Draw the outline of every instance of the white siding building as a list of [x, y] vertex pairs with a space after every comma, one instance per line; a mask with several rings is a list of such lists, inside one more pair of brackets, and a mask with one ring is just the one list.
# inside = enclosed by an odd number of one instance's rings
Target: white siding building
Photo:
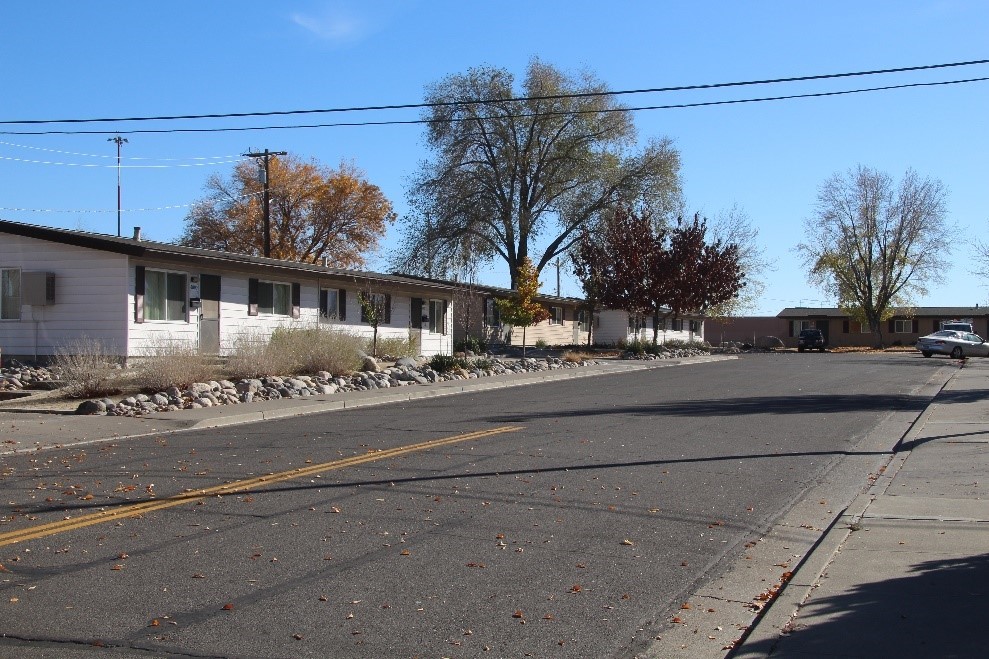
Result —
[[0, 356], [44, 359], [79, 338], [97, 339], [124, 357], [140, 356], [163, 342], [179, 342], [209, 354], [229, 355], [240, 337], [265, 338], [279, 327], [311, 327], [320, 325], [371, 336], [374, 328], [363, 317], [359, 295], [369, 295], [381, 302], [385, 317], [378, 327], [378, 337], [417, 338], [422, 356], [453, 353], [452, 303], [454, 287], [446, 283], [373, 273], [340, 270], [317, 265], [191, 248], [141, 240], [138, 233], [134, 239], [0, 221]]

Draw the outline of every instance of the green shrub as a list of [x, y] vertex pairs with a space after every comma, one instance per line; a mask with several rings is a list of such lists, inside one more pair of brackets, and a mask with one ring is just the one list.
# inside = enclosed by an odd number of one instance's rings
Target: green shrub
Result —
[[489, 370], [493, 368], [494, 364], [490, 359], [484, 358], [477, 358], [472, 361], [471, 364], [472, 367], [481, 370]]
[[534, 346], [539, 349], [543, 349], [547, 348], [549, 344], [548, 343], [545, 339], [538, 339], [537, 341], [536, 339]]
[[220, 370], [212, 356], [201, 354], [196, 347], [184, 342], [178, 342], [164, 339], [150, 345], [145, 351], [145, 355], [135, 360], [131, 378], [135, 385], [146, 394], [160, 392], [172, 386], [183, 388], [195, 382], [206, 382], [220, 377]]
[[52, 365], [61, 372], [60, 378], [66, 382], [64, 390], [67, 395], [78, 398], [97, 398], [121, 393], [123, 358], [100, 340], [83, 337], [58, 348], [54, 357]]
[[470, 368], [470, 363], [466, 358], [449, 355], [442, 355], [438, 354], [431, 357], [429, 363], [429, 367], [436, 372], [443, 373], [462, 368], [465, 369]]

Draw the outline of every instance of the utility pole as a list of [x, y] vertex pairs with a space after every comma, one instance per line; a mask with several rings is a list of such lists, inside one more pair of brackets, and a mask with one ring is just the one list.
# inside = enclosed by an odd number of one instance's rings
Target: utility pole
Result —
[[281, 151], [273, 152], [266, 149], [262, 152], [250, 152], [241, 154], [245, 156], [260, 159], [260, 175], [262, 179], [263, 187], [263, 200], [262, 198], [263, 212], [264, 250], [263, 256], [270, 257], [271, 253], [270, 209], [269, 190], [269, 158], [272, 156], [280, 156], [287, 155], [287, 152]]
[[560, 298], [561, 292], [561, 278], [560, 271], [562, 264], [562, 260], [558, 257], [553, 261], [549, 264], [555, 266], [556, 270], [556, 296]]
[[107, 141], [115, 142], [117, 146], [117, 237], [121, 236], [121, 145], [129, 141], [125, 138], [118, 136], [108, 139]]

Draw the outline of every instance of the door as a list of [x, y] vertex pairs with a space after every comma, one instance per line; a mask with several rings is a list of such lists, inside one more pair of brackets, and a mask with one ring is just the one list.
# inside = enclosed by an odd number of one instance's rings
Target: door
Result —
[[201, 278], [201, 306], [199, 335], [200, 339], [200, 352], [206, 354], [219, 354], [220, 347], [220, 276], [203, 274]]

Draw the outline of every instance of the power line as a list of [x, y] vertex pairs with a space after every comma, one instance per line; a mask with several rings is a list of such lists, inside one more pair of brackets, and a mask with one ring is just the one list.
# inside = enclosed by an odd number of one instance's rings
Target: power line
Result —
[[[0, 146], [5, 146], [44, 152], [103, 159], [111, 159], [115, 156], [104, 154], [94, 154], [60, 150], [34, 146], [18, 144], [4, 141], [0, 141]], [[240, 159], [239, 155], [235, 155], [208, 156], [204, 157], [190, 156], [178, 158], [155, 158], [135, 156], [129, 157], [124, 157], [123, 160], [145, 160], [164, 161], [196, 160], [207, 161], [225, 159]]]
[[[11, 212], [52, 213], [72, 213], [76, 214], [109, 213], [115, 213], [116, 209], [43, 209], [11, 207], [0, 207], [0, 211]], [[159, 207], [143, 208], [122, 209], [122, 213], [146, 212], [150, 212], [188, 208], [192, 207], [202, 202], [192, 202], [194, 203], [163, 206]], [[263, 193], [259, 191], [236, 196], [235, 199], [242, 199], [255, 196], [259, 196]]]
[[126, 135], [141, 134], [202, 133], [238, 132], [273, 130], [409, 125], [474, 121], [497, 118], [501, 119], [580, 114], [597, 114], [654, 110], [686, 109], [704, 107], [836, 96], [912, 88], [942, 86], [988, 81], [989, 77], [980, 77], [957, 80], [920, 83], [910, 83], [878, 87], [766, 97], [647, 106], [524, 113], [503, 115], [496, 117], [458, 117], [440, 120], [428, 119], [351, 122], [340, 122], [317, 124], [276, 125], [247, 127], [193, 128], [118, 130], [55, 130], [33, 131], [0, 131], [0, 134], [13, 135], [96, 135], [119, 134]]
[[[238, 158], [230, 160], [221, 160], [197, 163], [158, 165], [130, 165], [124, 164], [119, 167], [123, 169], [160, 169], [205, 167], [243, 162], [246, 158]], [[87, 168], [117, 168], [116, 164], [80, 163], [26, 159], [5, 156], [0, 156], [0, 160], [20, 163]], [[128, 134], [128, 131], [111, 131], [115, 134]]]
[[596, 97], [712, 89], [833, 79], [918, 71], [987, 64], [989, 59], [875, 70], [814, 75], [772, 79], [638, 89], [614, 91], [588, 92], [515, 98], [403, 104], [279, 111], [175, 115], [104, 118], [11, 120], [0, 121], [0, 125], [39, 125], [61, 123], [92, 123], [182, 120], [279, 116], [310, 114], [416, 109], [485, 103]]

